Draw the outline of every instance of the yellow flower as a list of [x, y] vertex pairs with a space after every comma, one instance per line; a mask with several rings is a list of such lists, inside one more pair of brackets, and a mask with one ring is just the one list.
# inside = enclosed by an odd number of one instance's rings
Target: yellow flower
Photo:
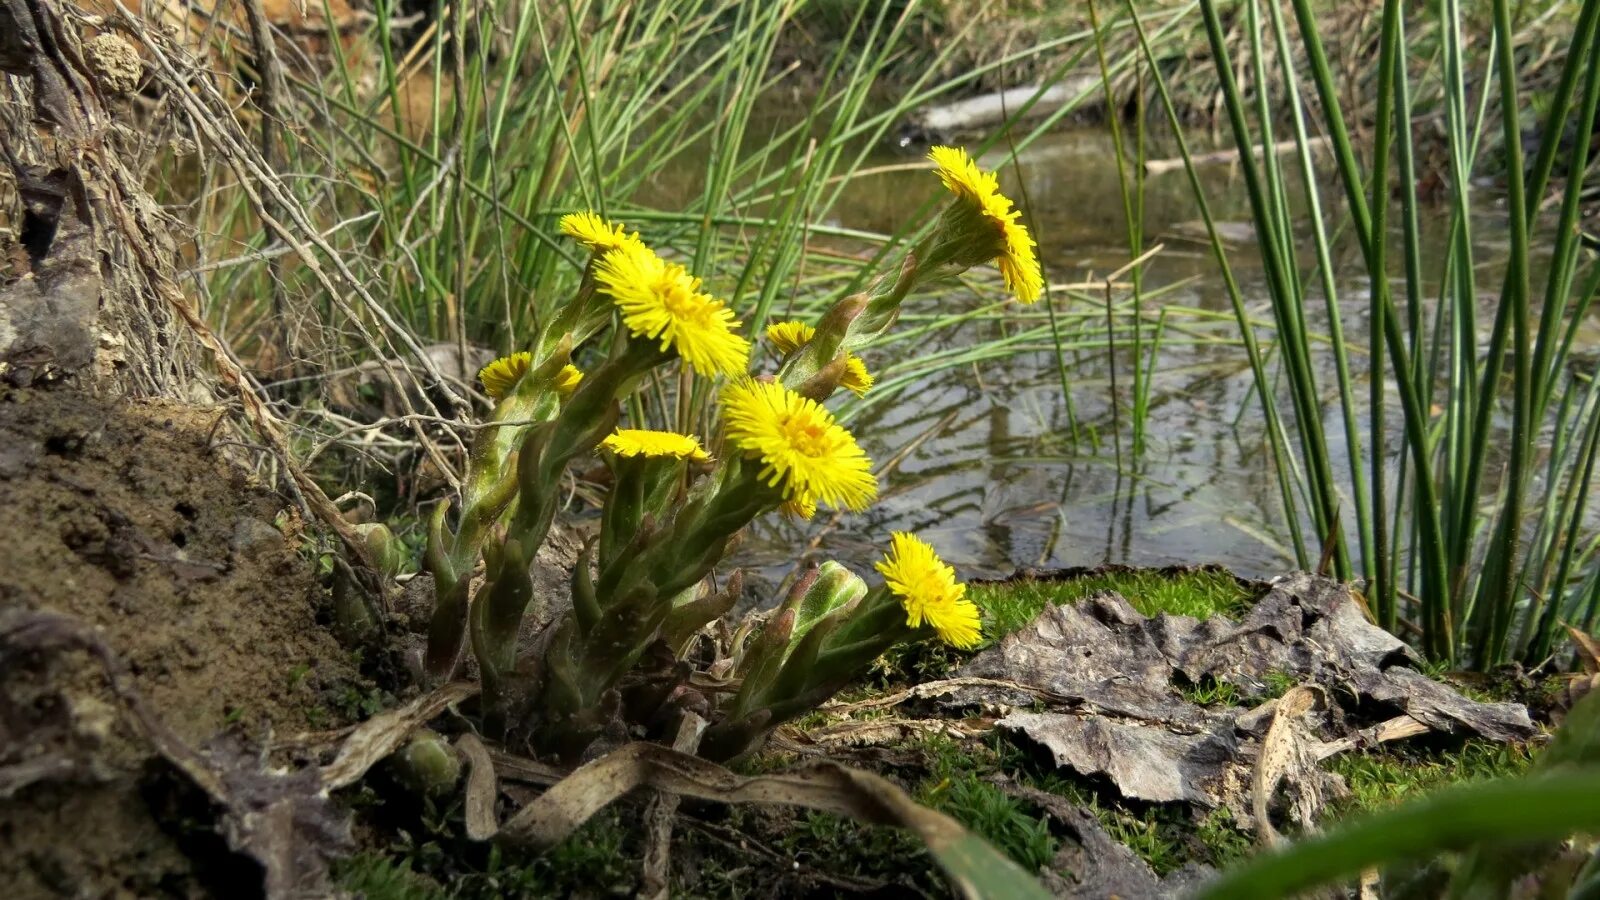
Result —
[[884, 576], [888, 589], [898, 597], [907, 614], [907, 624], [914, 629], [927, 622], [947, 644], [964, 649], [975, 647], [982, 639], [978, 608], [965, 597], [966, 586], [956, 581], [954, 570], [943, 562], [929, 544], [908, 532], [893, 532], [891, 540], [891, 551], [875, 568]]
[[663, 431], [628, 429], [618, 429], [604, 439], [600, 447], [621, 456], [667, 457], [702, 462], [708, 462], [710, 458], [695, 436]]
[[845, 362], [846, 368], [839, 385], [861, 397], [865, 395], [875, 382], [874, 378], [868, 371], [863, 361], [853, 354], [848, 354]]
[[[521, 378], [531, 368], [532, 358], [530, 352], [522, 351], [495, 360], [480, 370], [479, 378], [491, 399], [498, 401], [511, 392]], [[584, 374], [573, 365], [567, 364], [557, 373], [553, 387], [562, 397], [571, 396]]]
[[496, 359], [481, 369], [478, 375], [485, 391], [491, 399], [498, 401], [510, 393], [522, 376], [527, 372], [531, 365], [531, 352], [517, 352], [505, 357]]
[[871, 462], [848, 431], [838, 424], [822, 405], [778, 384], [745, 380], [729, 386], [722, 393], [723, 419], [730, 444], [764, 462], [760, 476], [769, 486], [781, 488], [784, 499], [800, 504], [799, 510], [819, 502], [858, 511], [863, 509], [876, 497], [877, 482], [870, 470]]
[[[787, 356], [806, 344], [815, 336], [815, 328], [807, 323], [796, 321], [785, 321], [772, 324], [766, 330], [766, 337], [782, 355]], [[845, 371], [839, 385], [862, 397], [873, 386], [875, 379], [868, 371], [863, 361], [852, 353], [846, 353]]]
[[981, 170], [964, 149], [939, 146], [933, 148], [930, 155], [944, 184], [971, 213], [975, 213], [989, 233], [979, 238], [986, 240], [981, 252], [996, 259], [1006, 285], [1021, 302], [1030, 303], [1037, 301], [1043, 287], [1042, 271], [1035, 252], [1036, 243], [1025, 226], [1019, 222], [1020, 210], [1014, 210], [1012, 202], [1000, 192], [997, 177]]
[[556, 373], [555, 388], [559, 395], [563, 397], [568, 397], [574, 392], [584, 376], [584, 373], [572, 364], [566, 364]]
[[623, 320], [632, 335], [658, 339], [662, 350], [674, 349], [697, 372], [706, 376], [742, 374], [748, 366], [749, 342], [732, 331], [740, 324], [724, 303], [699, 290], [702, 281], [690, 275], [681, 265], [666, 262], [641, 243], [625, 243], [601, 256], [595, 270], [596, 279], [623, 312]]
[[559, 222], [563, 232], [583, 244], [594, 254], [599, 255], [622, 246], [641, 243], [637, 233], [628, 234], [621, 224], [609, 223], [592, 211], [564, 215]]
[[814, 517], [817, 511], [817, 503], [815, 499], [803, 496], [796, 496], [783, 504], [780, 508], [781, 513], [791, 518], [809, 520]]
[[815, 327], [800, 321], [785, 321], [769, 325], [765, 334], [780, 354], [786, 356], [793, 353], [812, 339], [815, 334]]

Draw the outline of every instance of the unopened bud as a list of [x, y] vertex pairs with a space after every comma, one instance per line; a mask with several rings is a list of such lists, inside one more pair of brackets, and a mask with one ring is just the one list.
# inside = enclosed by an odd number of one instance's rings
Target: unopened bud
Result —
[[799, 607], [799, 618], [796, 629], [796, 636], [802, 635], [817, 622], [836, 611], [860, 601], [867, 594], [868, 588], [864, 580], [844, 566], [833, 560], [823, 562], [816, 572], [815, 579], [806, 591]]
[[372, 523], [353, 526], [365, 542], [372, 559], [386, 577], [392, 578], [400, 574], [409, 560], [410, 555], [399, 541], [387, 527], [380, 523]]
[[460, 777], [462, 766], [456, 752], [440, 734], [428, 729], [420, 729], [411, 738], [405, 747], [394, 755], [393, 762], [397, 778], [408, 787], [424, 795], [435, 797], [444, 795], [454, 789]]

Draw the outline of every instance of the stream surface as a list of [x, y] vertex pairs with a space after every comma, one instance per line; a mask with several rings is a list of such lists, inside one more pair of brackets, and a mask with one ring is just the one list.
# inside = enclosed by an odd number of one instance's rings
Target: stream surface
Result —
[[[1164, 246], [1143, 268], [1139, 355], [1134, 352], [1131, 290], [1114, 291], [1116, 352], [1106, 346], [1106, 303], [1100, 281], [1132, 259], [1112, 140], [1104, 125], [1059, 130], [1026, 148], [1013, 168], [997, 153], [980, 160], [985, 169], [1002, 168], [1002, 189], [1025, 208], [1051, 285], [1089, 285], [1051, 292], [1067, 352], [1058, 358], [1050, 339], [1018, 341], [1005, 355], [915, 376], [901, 391], [837, 405], [875, 462], [897, 460], [881, 484], [881, 501], [862, 514], [797, 524], [771, 516], [740, 550], [740, 563], [775, 581], [792, 568], [800, 546], [868, 572], [892, 530], [913, 530], [927, 539], [966, 577], [1004, 576], [1021, 567], [1219, 563], [1247, 577], [1271, 577], [1295, 567], [1290, 533], [1265, 431], [1265, 420], [1225, 286], [1182, 168], [1150, 176], [1145, 186], [1142, 249]], [[938, 184], [916, 158], [887, 149], [867, 166], [893, 170], [864, 176], [827, 218], [827, 224], [890, 233], [914, 218]], [[1201, 170], [1211, 208], [1229, 242], [1228, 260], [1263, 341], [1272, 340], [1271, 311], [1244, 182], [1236, 166], [1217, 163]], [[883, 385], [916, 368], [910, 359], [946, 353], [1047, 324], [1045, 303], [972, 319], [958, 328], [867, 350], [865, 360]], [[1366, 276], [1357, 248], [1347, 241], [1333, 253], [1352, 368], [1365, 394]], [[1497, 285], [1506, 221], [1492, 185], [1478, 189], [1473, 226], [1481, 285]], [[892, 336], [953, 308], [982, 308], [1002, 298], [992, 270], [969, 277], [974, 289], [932, 299], [914, 294]], [[1349, 484], [1331, 353], [1322, 354], [1324, 411], [1341, 483]], [[1150, 374], [1142, 451], [1134, 453], [1132, 424], [1136, 358]], [[1424, 216], [1424, 258], [1442, 255], [1449, 209], [1441, 205]], [[1326, 207], [1343, 207], [1336, 183], [1322, 189]], [[1326, 334], [1327, 317], [1320, 308], [1308, 311], [1314, 330]], [[1153, 338], [1165, 309], [1166, 319], [1152, 360]], [[1301, 261], [1314, 260], [1307, 231]], [[1071, 404], [1063, 401], [1063, 369]]]

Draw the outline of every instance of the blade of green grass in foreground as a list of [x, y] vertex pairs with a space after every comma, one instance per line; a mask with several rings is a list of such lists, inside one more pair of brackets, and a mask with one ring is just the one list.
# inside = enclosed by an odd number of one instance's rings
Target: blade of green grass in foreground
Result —
[[1477, 841], [1498, 838], [1522, 841], [1557, 840], [1575, 832], [1600, 830], [1600, 774], [1587, 772], [1529, 777], [1440, 792], [1436, 796], [1338, 828], [1328, 833], [1252, 859], [1206, 887], [1200, 900], [1270, 900], [1356, 874], [1371, 867], [1462, 848]]

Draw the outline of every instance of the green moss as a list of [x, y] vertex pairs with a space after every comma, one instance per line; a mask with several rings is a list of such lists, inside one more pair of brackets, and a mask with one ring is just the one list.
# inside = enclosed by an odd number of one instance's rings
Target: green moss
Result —
[[635, 831], [636, 814], [626, 822], [617, 808], [607, 809], [579, 828], [571, 837], [542, 855], [502, 849], [497, 845], [462, 841], [458, 807], [442, 814], [431, 811], [393, 835], [393, 843], [383, 851], [363, 852], [336, 864], [334, 873], [340, 886], [356, 896], [372, 900], [437, 900], [447, 897], [463, 900], [488, 900], [506, 897], [595, 896], [634, 888], [640, 860]]
[[639, 858], [637, 851], [627, 852], [633, 824], [624, 825], [619, 812], [613, 808], [591, 820], [565, 841], [544, 855], [528, 858], [520, 854], [503, 854], [494, 846], [483, 870], [455, 882], [453, 895], [464, 900], [488, 900], [506, 897], [529, 897], [599, 895], [615, 889], [628, 890], [633, 887], [638, 874]]
[[1174, 686], [1184, 698], [1192, 703], [1203, 706], [1238, 706], [1246, 700], [1239, 688], [1231, 683], [1218, 680], [1210, 676], [1204, 676], [1198, 684], [1179, 684]]
[[1386, 808], [1426, 792], [1450, 785], [1480, 782], [1493, 778], [1519, 775], [1526, 771], [1532, 758], [1526, 747], [1473, 739], [1454, 751], [1432, 752], [1412, 746], [1397, 746], [1377, 752], [1343, 754], [1328, 761], [1327, 768], [1344, 777], [1350, 792], [1349, 797], [1334, 804], [1326, 818], [1334, 820], [1373, 810]]
[[1206, 618], [1214, 614], [1238, 616], [1258, 597], [1254, 590], [1223, 570], [1207, 568], [1172, 572], [1156, 570], [1113, 570], [1061, 580], [1020, 579], [1006, 582], [971, 584], [968, 594], [984, 612], [986, 636], [993, 641], [1027, 624], [1049, 604], [1070, 603], [1111, 590], [1121, 594], [1141, 613], [1150, 617], [1162, 612]]
[[1217, 810], [1201, 815], [1182, 805], [1144, 804], [1125, 800], [1113, 792], [1104, 792], [1103, 784], [1054, 767], [1036, 753], [1015, 745], [998, 734], [989, 738], [987, 768], [1003, 772], [1021, 784], [1056, 795], [1093, 814], [1111, 838], [1127, 846], [1161, 876], [1192, 862], [1222, 868], [1251, 853], [1253, 836], [1240, 829], [1226, 810]]
[[921, 885], [924, 891], [936, 894], [945, 894], [942, 876], [919, 839], [909, 831], [893, 827], [864, 825], [848, 818], [822, 812], [808, 811], [798, 815], [793, 825], [778, 840], [775, 849], [810, 866], [825, 868], [832, 873], [861, 879], [904, 880], [909, 875]]
[[334, 864], [334, 875], [338, 885], [351, 895], [362, 900], [444, 900], [448, 895], [433, 881], [413, 871], [408, 860], [396, 860], [376, 852], [363, 852], [339, 861]]
[[1030, 872], [1048, 864], [1055, 854], [1058, 842], [1051, 832], [1047, 818], [1028, 811], [1025, 804], [1005, 793], [993, 783], [980, 779], [979, 773], [999, 771], [997, 754], [984, 745], [966, 745], [941, 737], [928, 737], [921, 742], [921, 748], [929, 757], [928, 776], [918, 785], [915, 795], [918, 802], [945, 813], [984, 837]]
[[1194, 861], [1220, 868], [1248, 854], [1252, 846], [1250, 836], [1238, 828], [1227, 811], [1214, 811], [1200, 818], [1183, 806], [1134, 804], [1101, 793], [1099, 785], [1052, 767], [997, 733], [982, 743], [962, 743], [931, 736], [907, 745], [927, 756], [928, 774], [914, 794], [919, 801], [943, 810], [984, 836], [1025, 866], [1036, 866], [1039, 859], [1052, 859], [1059, 845], [1043, 812], [1002, 792], [983, 776], [990, 773], [1005, 775], [1023, 785], [1059, 796], [1095, 815], [1110, 837], [1128, 846], [1157, 873], [1163, 875]]
[[1258, 699], [1263, 701], [1269, 699], [1276, 699], [1282, 696], [1299, 683], [1298, 679], [1292, 675], [1278, 671], [1271, 671], [1262, 676], [1266, 689]]

